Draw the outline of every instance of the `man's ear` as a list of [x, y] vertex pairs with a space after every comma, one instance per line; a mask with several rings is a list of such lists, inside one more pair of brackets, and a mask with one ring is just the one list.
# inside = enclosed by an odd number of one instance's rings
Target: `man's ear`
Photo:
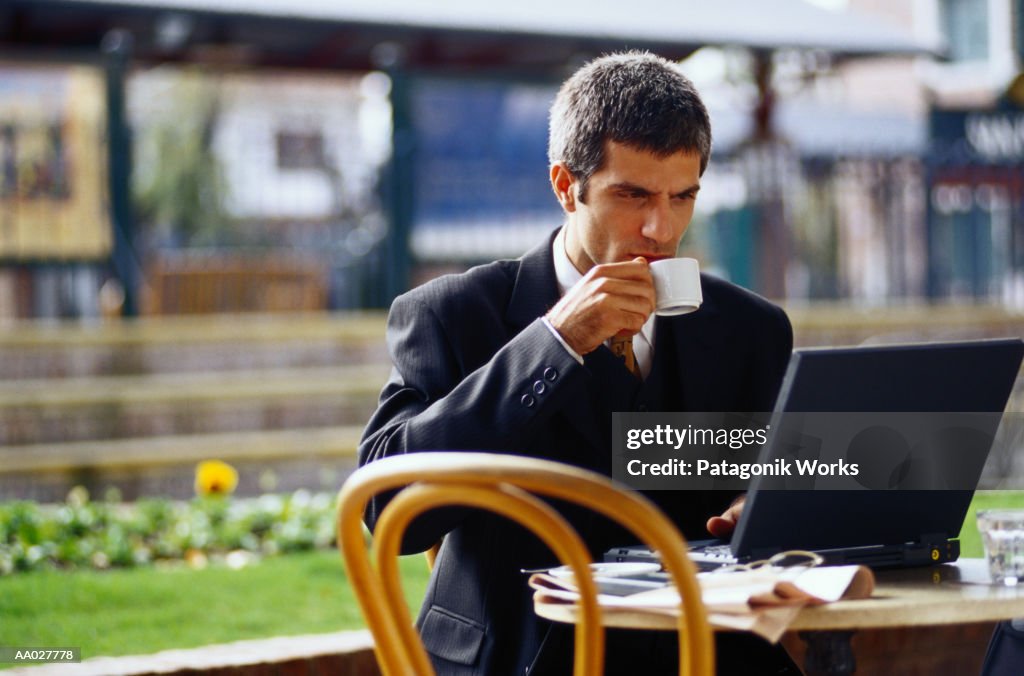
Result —
[[550, 179], [553, 190], [564, 211], [568, 213], [573, 213], [576, 209], [576, 180], [563, 162], [556, 162], [550, 166]]

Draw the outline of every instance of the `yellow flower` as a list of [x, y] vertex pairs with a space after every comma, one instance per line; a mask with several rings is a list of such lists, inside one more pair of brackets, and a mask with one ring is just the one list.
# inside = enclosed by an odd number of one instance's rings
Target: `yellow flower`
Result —
[[228, 495], [234, 491], [238, 482], [238, 473], [231, 465], [218, 460], [207, 460], [199, 463], [196, 470], [195, 487], [196, 493], [202, 496], [215, 495]]

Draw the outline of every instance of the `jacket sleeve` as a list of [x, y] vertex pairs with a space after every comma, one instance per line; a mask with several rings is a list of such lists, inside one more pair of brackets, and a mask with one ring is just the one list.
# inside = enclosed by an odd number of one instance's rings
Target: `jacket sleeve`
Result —
[[[414, 297], [404, 296], [396, 300], [389, 315], [387, 335], [393, 370], [381, 393], [378, 407], [367, 425], [359, 447], [359, 466], [381, 458], [418, 451], [487, 451], [522, 454], [529, 452], [534, 433], [585, 380], [584, 370], [537, 318], [496, 352], [484, 365], [465, 373], [465, 345], [481, 327], [473, 325], [472, 317], [459, 317], [446, 325], [430, 305]], [[462, 519], [465, 511], [448, 509], [425, 515], [413, 523], [402, 546], [404, 551], [420, 551], [431, 546]], [[371, 530], [391, 495], [384, 494], [372, 500], [364, 517]]]

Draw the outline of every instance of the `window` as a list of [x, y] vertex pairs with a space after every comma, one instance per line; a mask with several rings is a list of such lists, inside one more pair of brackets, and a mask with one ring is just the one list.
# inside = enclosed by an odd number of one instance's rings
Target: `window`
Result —
[[950, 59], [955, 62], [976, 61], [986, 60], [989, 55], [988, 16], [988, 0], [940, 0], [940, 18], [943, 34], [948, 42]]
[[300, 132], [278, 131], [276, 135], [277, 167], [281, 169], [323, 169], [326, 165], [323, 134], [318, 131], [314, 132]]

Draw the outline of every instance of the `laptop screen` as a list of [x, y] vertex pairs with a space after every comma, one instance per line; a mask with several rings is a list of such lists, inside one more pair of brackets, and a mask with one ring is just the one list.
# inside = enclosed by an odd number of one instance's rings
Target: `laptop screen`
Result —
[[[1024, 342], [1018, 339], [827, 349], [795, 350], [785, 375], [776, 406], [776, 414], [799, 412], [1003, 412], [1014, 385], [1024, 353]], [[896, 544], [957, 537], [974, 490], [881, 490], [847, 491], [758, 490], [759, 477], [751, 482], [744, 511], [731, 542], [734, 555], [759, 557], [785, 549], [828, 549]], [[766, 462], [782, 453], [781, 443], [771, 436], [762, 450], [760, 461]], [[980, 476], [987, 448], [971, 470]]]

